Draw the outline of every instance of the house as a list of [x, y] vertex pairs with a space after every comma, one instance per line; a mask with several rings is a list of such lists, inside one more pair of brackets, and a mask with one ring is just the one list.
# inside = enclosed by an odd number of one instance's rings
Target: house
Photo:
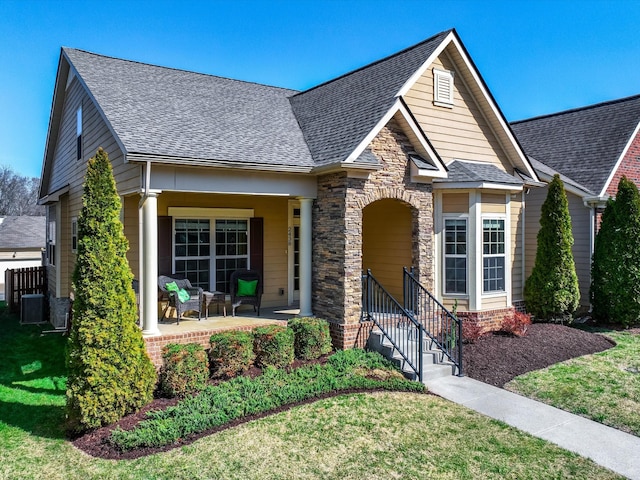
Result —
[[[556, 173], [561, 174], [568, 200], [574, 239], [573, 253], [580, 287], [580, 310], [589, 311], [590, 270], [595, 238], [600, 222], [600, 218], [608, 198], [616, 194], [619, 181], [624, 175], [640, 186], [640, 95], [511, 123], [511, 127], [528, 155], [540, 179], [549, 182]], [[526, 197], [526, 245], [525, 260], [526, 276], [530, 275], [535, 259], [541, 206], [546, 197], [547, 188], [533, 189]]]
[[69, 48], [61, 50], [43, 164], [40, 202], [48, 207], [49, 239], [57, 247], [48, 260], [51, 312], [64, 312], [69, 298], [76, 243], [75, 230], [87, 160], [102, 146], [109, 154], [123, 206], [122, 219], [130, 247], [127, 260], [140, 284], [142, 332], [148, 337], [158, 334], [157, 276], [164, 273], [185, 275], [204, 289], [228, 292], [228, 277], [233, 270], [250, 266], [264, 272], [263, 306], [299, 304], [301, 315], [315, 315], [329, 320], [335, 347], [348, 348], [360, 343], [368, 325], [361, 323], [362, 271], [369, 269], [393, 296], [401, 300], [403, 267], [413, 267], [421, 283], [449, 308], [456, 304], [459, 314], [485, 322], [497, 322], [523, 303], [524, 265], [524, 189], [537, 183], [536, 174], [455, 30], [448, 30], [393, 55], [302, 92], [118, 59]]
[[4, 300], [6, 296], [5, 287], [5, 270], [29, 267], [41, 266], [45, 244], [45, 216], [7, 216], [0, 218], [0, 300]]

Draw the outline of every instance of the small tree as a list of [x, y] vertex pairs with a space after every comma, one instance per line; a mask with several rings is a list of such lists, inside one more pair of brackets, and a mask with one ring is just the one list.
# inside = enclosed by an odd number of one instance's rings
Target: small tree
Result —
[[141, 331], [136, 325], [137, 313], [134, 293], [132, 289], [132, 275], [125, 256], [128, 246], [119, 217], [121, 205], [116, 189], [111, 166], [106, 151], [99, 149], [95, 157], [89, 160], [84, 187], [83, 206], [78, 219], [78, 250], [73, 282], [75, 295], [72, 326], [67, 351], [68, 378], [67, 387], [67, 413], [69, 430], [78, 432], [112, 423], [150, 402], [156, 378], [155, 369], [146, 353]]
[[600, 230], [596, 236], [592, 267], [592, 280], [590, 292], [593, 309], [593, 315], [596, 319], [629, 326], [640, 321], [640, 195], [636, 186], [633, 182], [624, 177], [619, 182], [616, 198], [609, 200], [602, 217]]
[[538, 318], [545, 319], [560, 318], [572, 314], [577, 308], [580, 296], [575, 265], [571, 248], [574, 242], [568, 205], [563, 183], [557, 174], [548, 187], [548, 193], [541, 210], [540, 227], [537, 237], [537, 247], [535, 263], [531, 275], [527, 280], [525, 284], [524, 294], [527, 310]]

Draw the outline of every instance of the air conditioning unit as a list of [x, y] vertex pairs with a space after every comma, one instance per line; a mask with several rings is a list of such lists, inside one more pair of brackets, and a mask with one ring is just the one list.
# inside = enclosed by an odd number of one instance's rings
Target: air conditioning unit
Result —
[[37, 324], [48, 323], [44, 318], [45, 309], [44, 296], [43, 294], [24, 294], [21, 298], [21, 324]]

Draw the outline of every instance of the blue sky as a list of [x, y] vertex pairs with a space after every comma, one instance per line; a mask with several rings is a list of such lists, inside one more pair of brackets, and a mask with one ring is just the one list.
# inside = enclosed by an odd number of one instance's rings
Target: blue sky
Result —
[[419, 42], [439, 32], [455, 27], [507, 119], [513, 121], [640, 93], [640, 0], [578, 1], [408, 0], [260, 1], [230, 0], [216, 1], [142, 1], [0, 0], [0, 165], [8, 165], [21, 175], [40, 176], [60, 46], [74, 47], [106, 55], [301, 90], [310, 87]]

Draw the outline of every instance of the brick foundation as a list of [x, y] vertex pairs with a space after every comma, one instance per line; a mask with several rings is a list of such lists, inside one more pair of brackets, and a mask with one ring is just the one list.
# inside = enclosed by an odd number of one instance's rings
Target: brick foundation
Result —
[[157, 370], [163, 365], [162, 352], [162, 348], [170, 343], [182, 344], [193, 343], [197, 343], [203, 346], [207, 351], [209, 348], [209, 339], [213, 334], [231, 330], [246, 331], [250, 331], [260, 326], [278, 324], [278, 325], [287, 326], [287, 321], [284, 320], [280, 321], [270, 321], [262, 325], [257, 324], [240, 327], [231, 327], [187, 332], [174, 334], [144, 337], [147, 352]]
[[472, 321], [482, 326], [483, 332], [496, 331], [500, 329], [503, 320], [505, 316], [511, 315], [516, 311], [523, 311], [515, 307], [508, 307], [499, 309], [476, 312], [457, 312], [457, 316], [464, 321]]
[[339, 349], [361, 348], [365, 348], [371, 331], [374, 325], [373, 322], [368, 321], [355, 324], [345, 324], [334, 322], [329, 322], [331, 336], [334, 348]]

